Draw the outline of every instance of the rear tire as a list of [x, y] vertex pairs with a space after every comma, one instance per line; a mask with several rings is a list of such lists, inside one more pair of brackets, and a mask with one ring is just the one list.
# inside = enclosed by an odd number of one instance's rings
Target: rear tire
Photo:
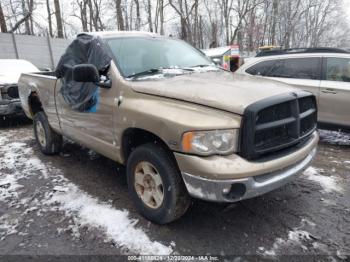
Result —
[[44, 112], [40, 111], [41, 112], [36, 113], [33, 119], [33, 123], [34, 133], [37, 143], [42, 153], [47, 155], [51, 155], [58, 154], [61, 150], [63, 142], [63, 137], [55, 132], [50, 126], [48, 122], [48, 120]]
[[158, 145], [149, 143], [136, 148], [131, 154], [127, 163], [127, 174], [128, 186], [131, 197], [136, 207], [141, 214], [148, 219], [156, 223], [161, 224], [169, 223], [181, 217], [187, 210], [191, 203], [191, 199], [187, 191], [176, 163], [167, 150]]

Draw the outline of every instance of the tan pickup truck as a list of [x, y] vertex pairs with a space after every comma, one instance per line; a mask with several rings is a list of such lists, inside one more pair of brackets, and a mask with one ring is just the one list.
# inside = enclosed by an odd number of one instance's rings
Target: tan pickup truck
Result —
[[141, 214], [150, 220], [161, 224], [168, 223], [182, 216], [189, 207], [192, 197], [219, 202], [234, 202], [263, 194], [284, 185], [307, 167], [315, 155], [318, 138], [316, 131], [317, 112], [315, 98], [311, 93], [291, 88], [282, 83], [249, 76], [235, 76], [231, 73], [217, 67], [199, 51], [182, 41], [149, 33], [117, 32], [79, 34], [61, 59], [56, 71], [43, 74], [22, 74], [19, 81], [20, 98], [26, 115], [34, 120], [34, 133], [41, 151], [46, 154], [54, 154], [60, 152], [64, 136], [126, 166], [128, 185], [131, 197]]

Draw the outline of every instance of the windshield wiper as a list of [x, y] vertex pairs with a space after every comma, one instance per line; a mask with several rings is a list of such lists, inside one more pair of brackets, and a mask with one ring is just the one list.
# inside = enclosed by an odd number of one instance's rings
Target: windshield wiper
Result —
[[189, 68], [193, 68], [200, 67], [202, 68], [205, 67], [214, 66], [210, 64], [201, 64], [199, 65], [192, 66]]
[[154, 68], [150, 69], [140, 72], [132, 74], [126, 77], [129, 78], [133, 78], [141, 76], [150, 75], [151, 75], [162, 72], [162, 69], [160, 68]]
[[132, 74], [126, 77], [129, 78], [133, 78], [141, 76], [149, 75], [153, 75], [159, 73], [163, 73], [164, 70], [176, 70], [191, 71], [191, 72], [195, 70], [192, 68], [180, 68], [172, 67], [166, 68], [160, 67], [162, 68], [156, 68], [148, 69], [148, 70], [133, 74]]

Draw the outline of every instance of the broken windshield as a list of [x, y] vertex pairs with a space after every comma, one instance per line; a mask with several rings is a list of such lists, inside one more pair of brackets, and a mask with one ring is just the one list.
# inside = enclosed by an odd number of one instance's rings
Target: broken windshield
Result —
[[144, 72], [158, 73], [151, 70], [154, 69], [184, 69], [184, 74], [187, 69], [195, 67], [199, 65], [202, 67], [209, 66], [212, 71], [213, 64], [211, 60], [205, 56], [199, 51], [183, 41], [174, 39], [159, 37], [131, 37], [127, 38], [120, 38], [108, 39], [107, 42], [112, 52], [121, 73], [125, 77], [136, 76], [140, 74], [144, 76]]

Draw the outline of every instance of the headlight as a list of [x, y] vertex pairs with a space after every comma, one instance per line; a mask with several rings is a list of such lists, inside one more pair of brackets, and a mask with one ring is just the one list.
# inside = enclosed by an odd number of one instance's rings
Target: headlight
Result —
[[237, 151], [238, 147], [238, 138], [239, 132], [237, 128], [232, 130], [226, 130], [204, 131], [199, 131], [187, 132], [183, 134], [182, 141], [182, 148], [184, 152], [202, 155], [209, 155], [218, 154], [223, 155], [233, 153]]

